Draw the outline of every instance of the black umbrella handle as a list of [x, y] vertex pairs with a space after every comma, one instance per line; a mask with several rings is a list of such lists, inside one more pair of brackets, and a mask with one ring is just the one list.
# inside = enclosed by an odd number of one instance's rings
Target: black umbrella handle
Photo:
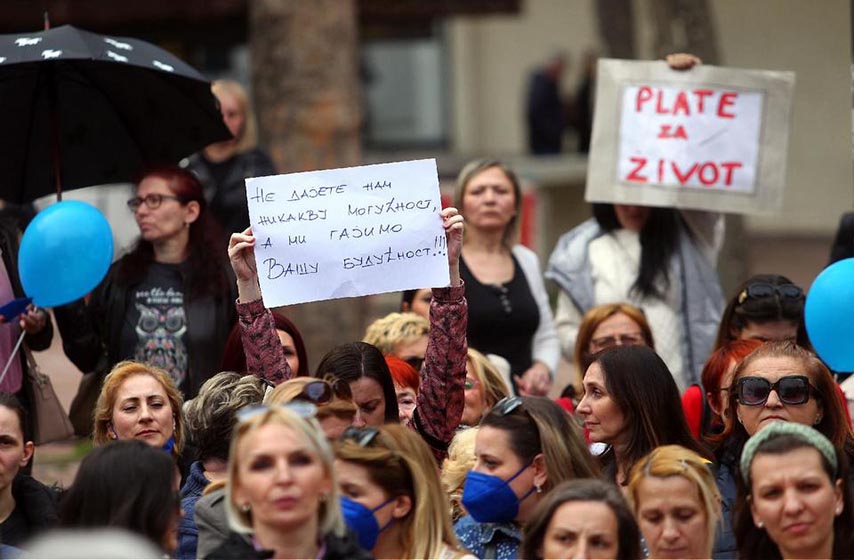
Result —
[[52, 133], [52, 156], [57, 202], [62, 201], [61, 174], [60, 126], [59, 120], [58, 103], [57, 86], [55, 73], [56, 69], [56, 63], [49, 61], [48, 76], [48, 84], [50, 104], [50, 114]]

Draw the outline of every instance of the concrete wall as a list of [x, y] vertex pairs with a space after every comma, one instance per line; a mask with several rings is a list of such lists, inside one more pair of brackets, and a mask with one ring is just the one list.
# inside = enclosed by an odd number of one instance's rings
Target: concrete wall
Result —
[[[851, 21], [848, 0], [825, 0], [808, 2], [801, 0], [711, 0], [723, 66], [796, 71], [797, 78], [787, 171], [788, 183], [783, 214], [765, 218], [747, 218], [747, 233], [770, 237], [783, 233], [827, 240], [836, 227], [841, 212], [854, 207], [851, 150]], [[448, 25], [450, 62], [452, 66], [453, 146], [455, 152], [498, 155], [517, 154], [525, 151], [524, 106], [526, 81], [530, 70], [559, 48], [571, 55], [571, 66], [564, 85], [569, 92], [578, 80], [583, 52], [600, 46], [592, 0], [524, 0], [520, 15], [454, 18]], [[639, 53], [650, 56], [652, 34], [647, 0], [635, 0]], [[571, 195], [567, 203], [580, 202]]]

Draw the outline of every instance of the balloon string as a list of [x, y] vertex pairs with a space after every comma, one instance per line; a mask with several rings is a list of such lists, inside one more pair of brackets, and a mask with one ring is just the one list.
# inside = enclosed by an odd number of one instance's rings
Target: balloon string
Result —
[[11, 365], [12, 361], [16, 357], [27, 331], [23, 330], [23, 328], [21, 334], [14, 348], [9, 357], [0, 377], [0, 385], [2, 385], [3, 380], [4, 380]]

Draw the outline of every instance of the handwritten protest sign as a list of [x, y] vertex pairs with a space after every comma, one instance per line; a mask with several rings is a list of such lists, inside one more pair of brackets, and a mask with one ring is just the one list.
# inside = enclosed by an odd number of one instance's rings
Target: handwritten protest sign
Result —
[[259, 279], [266, 307], [274, 307], [298, 303], [427, 287], [448, 285], [450, 281], [445, 236], [440, 215], [441, 207], [436, 161], [431, 159], [253, 178], [246, 180], [247, 198], [253, 232], [257, 240], [255, 250]]
[[729, 69], [710, 66], [699, 66], [687, 71], [674, 71], [663, 62], [635, 62], [603, 59], [599, 61], [597, 101], [589, 161], [586, 197], [588, 201], [677, 207], [716, 211], [747, 213], [773, 212], [780, 208], [785, 181], [785, 164], [794, 77], [793, 73]]

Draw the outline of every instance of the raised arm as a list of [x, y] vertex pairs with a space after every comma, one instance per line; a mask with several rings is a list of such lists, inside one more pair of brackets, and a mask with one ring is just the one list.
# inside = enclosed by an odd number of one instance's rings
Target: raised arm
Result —
[[455, 208], [447, 208], [442, 211], [443, 224], [447, 238], [450, 287], [433, 288], [430, 312], [430, 327], [428, 345], [420, 377], [420, 385], [415, 413], [409, 425], [417, 431], [430, 446], [439, 462], [446, 456], [447, 446], [453, 437], [459, 424], [464, 406], [464, 389], [467, 348], [466, 336], [467, 322], [467, 305], [464, 295], [464, 286], [459, 274], [459, 264], [464, 226], [464, 221]]
[[236, 305], [247, 369], [252, 374], [277, 384], [290, 379], [293, 375], [276, 332], [275, 324], [272, 312], [264, 307], [258, 279], [254, 251], [255, 239], [250, 227], [243, 232], [231, 234], [228, 251], [229, 259], [236, 278], [238, 293]]

